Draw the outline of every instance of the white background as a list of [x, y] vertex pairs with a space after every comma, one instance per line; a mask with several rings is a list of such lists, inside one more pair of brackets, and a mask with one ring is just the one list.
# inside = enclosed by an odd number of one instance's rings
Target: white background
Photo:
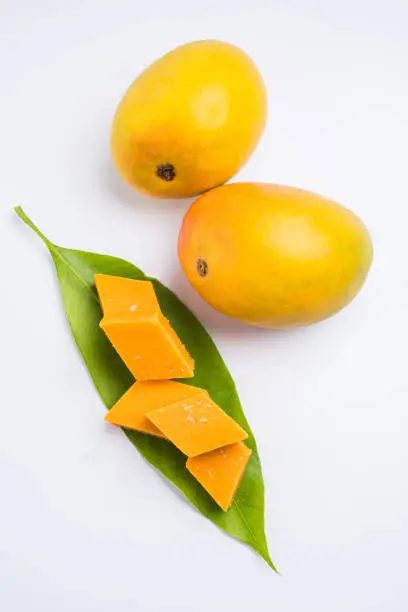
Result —
[[[0, 548], [0, 609], [5, 612], [131, 612], [247, 612], [405, 612], [408, 608], [408, 358], [408, 199], [407, 195], [408, 89], [408, 7], [403, 0], [276, 1], [108, 0], [57, 1], [3, 0], [0, 4], [0, 197], [1, 301]], [[373, 236], [376, 257], [367, 284], [355, 302], [342, 313], [320, 325], [289, 333], [275, 333], [244, 327], [213, 312], [193, 292], [180, 272], [175, 250], [178, 228], [189, 201], [156, 201], [143, 198], [122, 183], [113, 170], [108, 149], [110, 122], [123, 92], [140, 71], [162, 53], [188, 40], [216, 37], [242, 46], [256, 61], [266, 81], [270, 99], [270, 120], [257, 152], [235, 179], [274, 181], [312, 189], [346, 204], [364, 219]], [[67, 329], [51, 259], [39, 241], [11, 212], [20, 203], [51, 239], [65, 246], [125, 257], [172, 287], [209, 328], [237, 382], [243, 405], [259, 441], [267, 494], [267, 531], [272, 557], [283, 575], [278, 578], [253, 552], [228, 537], [190, 508], [141, 458], [120, 432], [103, 423], [104, 409]]]

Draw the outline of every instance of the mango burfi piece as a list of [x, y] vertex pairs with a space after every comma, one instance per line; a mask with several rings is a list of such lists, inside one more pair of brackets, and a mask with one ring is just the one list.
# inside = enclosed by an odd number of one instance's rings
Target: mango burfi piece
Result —
[[148, 380], [159, 380], [177, 378], [186, 378], [194, 376], [194, 362], [166, 319], [160, 315], [152, 318], [135, 321], [112, 322], [102, 319], [100, 326], [128, 368], [137, 380], [143, 381]]
[[194, 373], [194, 361], [166, 318], [162, 314], [152, 283], [148, 281], [142, 281], [106, 275], [96, 274], [95, 281], [104, 315], [100, 325], [113, 346], [137, 380], [154, 380], [192, 377]]
[[196, 394], [188, 398], [147, 413], [147, 418], [182, 452], [187, 456], [192, 457], [247, 438], [247, 433], [229, 416], [216, 404], [212, 401], [208, 393], [202, 389]]
[[248, 462], [252, 452], [242, 441], [232, 444], [198, 456], [188, 458], [186, 466], [189, 471], [223, 510], [226, 511], [230, 508], [243, 476]]
[[102, 309], [105, 320], [135, 320], [161, 312], [159, 304], [152, 283], [148, 281], [135, 280], [116, 276], [100, 274], [95, 274], [94, 278]]
[[166, 406], [167, 404], [186, 399], [197, 393], [197, 388], [173, 381], [163, 380], [165, 381], [154, 381], [138, 382], [134, 383], [105, 416], [105, 420], [114, 425], [138, 431], [160, 437], [164, 437], [163, 433], [157, 428], [152, 423], [146, 416], [147, 412]]

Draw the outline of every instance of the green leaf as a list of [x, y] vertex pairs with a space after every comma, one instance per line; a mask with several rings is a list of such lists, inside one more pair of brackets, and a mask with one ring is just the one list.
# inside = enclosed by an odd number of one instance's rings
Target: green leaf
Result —
[[45, 243], [53, 259], [57, 273], [67, 317], [73, 336], [95, 385], [106, 407], [110, 409], [134, 381], [132, 376], [98, 325], [101, 318], [101, 311], [94, 283], [94, 274], [99, 273], [152, 281], [162, 310], [195, 360], [195, 377], [185, 382], [207, 389], [214, 401], [218, 404], [248, 432], [247, 444], [253, 451], [240, 487], [229, 511], [224, 513], [185, 468], [186, 458], [171, 443], [161, 439], [128, 430], [123, 430], [129, 440], [149, 462], [174, 484], [199, 511], [227, 533], [250, 546], [276, 571], [269, 554], [264, 529], [264, 487], [260, 462], [255, 440], [242, 409], [233, 380], [209, 334], [185, 305], [167, 288], [157, 280], [146, 276], [141, 270], [124, 260], [115, 257], [68, 249], [57, 246], [48, 240], [25, 214], [20, 207], [16, 207], [15, 212]]

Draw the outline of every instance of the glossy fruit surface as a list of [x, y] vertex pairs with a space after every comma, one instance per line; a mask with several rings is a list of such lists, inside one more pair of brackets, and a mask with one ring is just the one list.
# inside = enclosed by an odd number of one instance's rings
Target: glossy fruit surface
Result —
[[267, 114], [266, 90], [258, 70], [247, 54], [233, 45], [218, 41], [199, 41], [178, 47], [153, 63], [131, 85], [119, 105], [114, 118], [111, 135], [111, 150], [114, 163], [120, 175], [132, 186], [151, 196], [169, 198], [197, 195], [230, 179], [247, 160], [255, 148], [263, 132]]
[[192, 205], [185, 216], [179, 236], [178, 250], [180, 261], [187, 278], [200, 295], [212, 306], [223, 313], [254, 325], [275, 328], [283, 328], [310, 324], [328, 317], [346, 306], [357, 294], [365, 281], [372, 259], [372, 243], [369, 233], [359, 218], [343, 206], [313, 193], [294, 188], [271, 184], [251, 183], [237, 183], [223, 186], [199, 197]]

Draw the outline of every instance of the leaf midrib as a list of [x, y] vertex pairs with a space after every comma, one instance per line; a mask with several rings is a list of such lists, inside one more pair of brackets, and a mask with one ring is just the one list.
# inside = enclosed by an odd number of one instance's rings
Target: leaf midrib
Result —
[[236, 499], [234, 499], [233, 502], [242, 521], [245, 526], [253, 539], [257, 544], [258, 540], [253, 530], [240, 507]]
[[69, 261], [63, 254], [64, 249], [52, 243], [48, 244], [47, 245], [53, 256], [55, 255], [58, 258], [66, 265], [69, 270], [78, 281], [90, 292], [97, 303], [99, 303], [98, 297], [93, 290], [90, 284], [78, 273], [76, 271]]

